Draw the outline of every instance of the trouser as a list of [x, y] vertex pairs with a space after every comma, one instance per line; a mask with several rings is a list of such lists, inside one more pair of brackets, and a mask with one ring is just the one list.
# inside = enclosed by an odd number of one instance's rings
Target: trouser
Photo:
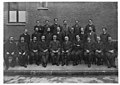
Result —
[[106, 52], [105, 54], [106, 56], [106, 60], [107, 66], [112, 67], [116, 66], [115, 65], [115, 53]]
[[60, 52], [54, 53], [55, 52], [51, 52], [52, 64], [59, 64]]
[[21, 54], [18, 55], [18, 60], [20, 65], [23, 66], [27, 64], [28, 62], [28, 54], [26, 52], [25, 55]]
[[70, 54], [70, 52], [63, 52], [62, 55], [62, 65], [66, 64], [67, 66], [69, 64]]
[[40, 57], [38, 53], [39, 52], [31, 52], [31, 55], [29, 59], [31, 65], [32, 63], [33, 65], [34, 60], [36, 64], [40, 64]]
[[103, 53], [101, 53], [95, 52], [95, 54], [97, 61], [96, 60], [97, 65], [99, 65], [103, 64]]
[[49, 55], [49, 54], [48, 50], [47, 52], [40, 52], [41, 57], [42, 61], [41, 59], [42, 63], [43, 64], [47, 64]]
[[4, 60], [5, 62], [6, 67], [9, 68], [9, 66], [14, 67], [16, 63], [16, 58], [14, 53], [12, 56], [11, 52], [10, 54], [5, 54]]
[[91, 66], [93, 56], [94, 52], [88, 52], [90, 53], [85, 52], [84, 54], [86, 58], [86, 63], [87, 61], [88, 66]]

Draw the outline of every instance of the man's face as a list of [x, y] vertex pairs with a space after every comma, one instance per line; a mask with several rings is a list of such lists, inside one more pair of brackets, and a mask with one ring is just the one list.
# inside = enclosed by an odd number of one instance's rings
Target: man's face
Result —
[[42, 36], [41, 39], [44, 40], [45, 40], [45, 36]]
[[67, 24], [67, 21], [66, 20], [62, 23]]
[[50, 31], [50, 28], [47, 28], [47, 31]]
[[87, 40], [90, 41], [91, 40], [88, 36]]
[[44, 23], [48, 24], [50, 22], [48, 20]]
[[39, 25], [41, 23], [38, 21], [35, 22]]
[[69, 39], [67, 35], [65, 38], [65, 41], [68, 41]]
[[84, 28], [81, 28], [81, 31], [84, 31]]
[[24, 41], [24, 37], [21, 37], [21, 41]]
[[38, 31], [39, 30], [37, 26], [35, 29], [35, 31]]
[[26, 29], [23, 31], [26, 33], [29, 31]]
[[56, 40], [57, 38], [57, 36], [55, 34], [53, 37], [53, 40]]
[[9, 40], [12, 41], [15, 39], [12, 37], [11, 36]]
[[38, 39], [35, 37], [34, 36], [33, 41], [36, 41]]
[[57, 31], [60, 31], [60, 27], [57, 27]]
[[100, 41], [101, 40], [100, 37], [97, 37], [97, 41]]
[[92, 20], [89, 20], [89, 24], [93, 24]]
[[78, 35], [76, 35], [76, 39], [79, 40], [80, 38], [80, 36]]
[[75, 23], [78, 24], [79, 23], [76, 19]]
[[112, 38], [110, 37], [107, 38], [109, 39], [107, 40], [112, 41]]
[[92, 27], [89, 27], [89, 30], [92, 31]]
[[54, 18], [54, 22], [57, 23], [58, 21], [57, 17], [55, 20]]
[[104, 34], [106, 31], [106, 29], [104, 27], [103, 30]]

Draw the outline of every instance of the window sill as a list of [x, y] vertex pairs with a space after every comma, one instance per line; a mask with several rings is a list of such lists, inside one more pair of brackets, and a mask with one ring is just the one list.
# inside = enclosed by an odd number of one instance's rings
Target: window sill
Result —
[[48, 10], [48, 8], [46, 7], [38, 7], [37, 10]]
[[8, 23], [5, 25], [12, 26], [25, 26], [27, 24], [25, 23]]

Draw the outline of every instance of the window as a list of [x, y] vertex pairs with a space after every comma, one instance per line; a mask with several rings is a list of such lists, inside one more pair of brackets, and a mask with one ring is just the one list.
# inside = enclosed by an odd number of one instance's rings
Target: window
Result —
[[8, 5], [9, 9], [8, 7], [8, 23], [25, 23], [26, 21], [26, 11], [24, 10], [20, 10], [19, 7], [20, 9], [19, 5], [20, 7], [19, 2], [9, 2]]
[[38, 10], [48, 10], [48, 6], [47, 2], [39, 2], [38, 5]]

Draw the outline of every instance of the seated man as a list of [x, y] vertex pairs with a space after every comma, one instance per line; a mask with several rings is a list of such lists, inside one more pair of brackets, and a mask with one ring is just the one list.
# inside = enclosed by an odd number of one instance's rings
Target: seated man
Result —
[[38, 54], [38, 42], [36, 37], [33, 37], [33, 39], [30, 44], [30, 53], [31, 55], [29, 59], [31, 60], [29, 61], [31, 65], [32, 64], [33, 64], [34, 59], [37, 66], [38, 64], [39, 66], [40, 60], [40, 58]]
[[5, 54], [4, 59], [6, 67], [6, 70], [8, 70], [9, 66], [10, 66], [14, 67], [16, 62], [16, 55], [15, 57], [17, 48], [15, 41], [14, 43], [14, 38], [12, 37], [10, 37], [8, 41], [4, 44], [4, 48], [5, 52], [4, 50]]
[[94, 43], [92, 43], [90, 38], [88, 36], [87, 41], [84, 45], [84, 53], [85, 57], [84, 55], [85, 59], [85, 63], [89, 64], [88, 65], [88, 67], [91, 67], [91, 63], [93, 58], [92, 58], [94, 54]]
[[42, 58], [42, 66], [45, 67], [47, 66], [48, 58], [49, 54], [48, 49], [49, 48], [47, 42], [45, 40], [45, 36], [43, 36], [42, 35], [41, 40], [39, 44], [39, 48], [40, 54]]
[[52, 59], [52, 65], [56, 65], [55, 64], [58, 66], [59, 66], [59, 62], [60, 54], [60, 43], [57, 39], [57, 36], [55, 35], [53, 35], [53, 41], [51, 41], [49, 46]]
[[72, 50], [73, 57], [72, 55], [73, 59], [73, 65], [78, 65], [79, 60], [81, 64], [82, 55], [83, 51], [83, 44], [81, 40], [80, 41], [80, 36], [78, 35], [76, 35], [76, 39], [77, 39], [74, 44], [73, 51]]
[[115, 61], [115, 54], [116, 56], [115, 51], [115, 46], [113, 42], [112, 43], [112, 38], [110, 37], [108, 37], [108, 43], [104, 46], [106, 46], [105, 49], [106, 63], [107, 61], [108, 68], [112, 67], [116, 68]]
[[95, 56], [97, 61], [97, 65], [102, 65], [103, 63], [103, 49], [104, 51], [103, 43], [101, 41], [100, 37], [97, 37], [97, 42], [95, 42]]
[[26, 66], [28, 58], [27, 55], [28, 57], [28, 46], [26, 42], [25, 41], [24, 37], [21, 37], [19, 42], [18, 45], [18, 57], [19, 63], [20, 65], [26, 67], [24, 68], [28, 67]]
[[69, 37], [67, 36], [65, 36], [65, 42], [63, 42], [62, 47], [62, 65], [63, 67], [66, 63], [67, 66], [70, 58], [70, 53], [72, 49], [72, 43], [73, 42], [69, 41]]

